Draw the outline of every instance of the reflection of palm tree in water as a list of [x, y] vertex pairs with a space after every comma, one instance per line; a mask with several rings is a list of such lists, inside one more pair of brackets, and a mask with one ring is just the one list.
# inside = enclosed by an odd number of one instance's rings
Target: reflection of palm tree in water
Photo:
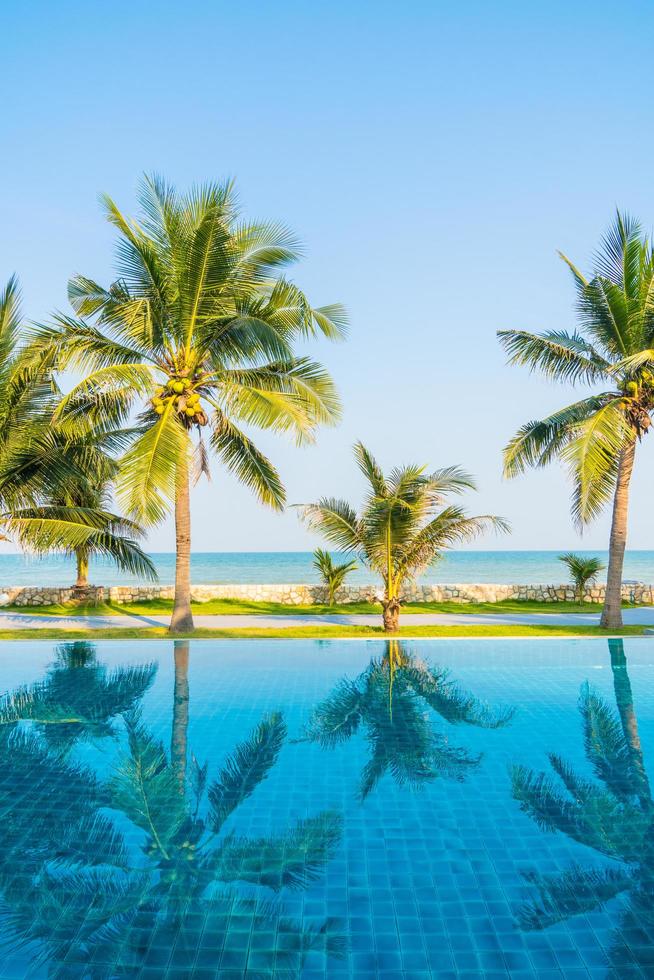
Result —
[[526, 930], [543, 929], [557, 922], [603, 907], [605, 903], [621, 894], [628, 894], [628, 904], [623, 908], [608, 959], [608, 976], [613, 978], [654, 976], [654, 803], [645, 766], [622, 639], [609, 641], [617, 715], [587, 683], [581, 689], [579, 708], [583, 722], [585, 754], [600, 784], [580, 777], [561, 757], [550, 754], [550, 764], [566, 792], [548, 775], [517, 766], [512, 770], [513, 792], [522, 809], [545, 830], [561, 832], [616, 863], [588, 868], [575, 864], [562, 874], [544, 875], [534, 870], [524, 875], [535, 888], [534, 897], [519, 910], [519, 924]]
[[480, 757], [471, 755], [465, 749], [451, 745], [446, 735], [434, 729], [426, 709], [431, 709], [449, 724], [464, 724], [493, 729], [501, 727], [509, 722], [513, 713], [510, 709], [494, 710], [457, 686], [446, 669], [430, 666], [410, 653], [406, 645], [397, 640], [387, 641], [384, 657], [371, 660], [367, 668], [354, 680], [343, 678], [331, 693], [315, 710], [304, 732], [304, 739], [329, 748], [347, 740], [360, 730], [365, 731], [371, 755], [363, 771], [359, 794], [363, 799], [372, 791], [384, 774], [390, 773], [399, 785], [419, 786], [440, 776], [462, 780], [470, 768], [478, 764]]
[[0, 698], [0, 725], [13, 725], [18, 719], [35, 722], [51, 750], [69, 752], [77, 741], [103, 738], [114, 734], [112, 721], [133, 708], [142, 698], [152, 683], [156, 672], [155, 664], [121, 667], [110, 670], [98, 660], [95, 645], [88, 642], [77, 641], [60, 644], [55, 651], [56, 655], [43, 680], [22, 688]]
[[[207, 767], [186, 759], [188, 716], [188, 646], [176, 648], [176, 678], [171, 757], [132, 711], [125, 717], [128, 745], [106, 782], [99, 782], [90, 770], [49, 751], [40, 727], [26, 731], [14, 709], [14, 720], [0, 729], [0, 777], [13, 773], [13, 780], [0, 779], [0, 810], [12, 817], [0, 825], [0, 882], [2, 927], [8, 947], [31, 944], [36, 967], [45, 967], [51, 977], [106, 979], [137, 974], [142, 968], [162, 969], [162, 954], [179, 964], [179, 977], [191, 976], [196, 957], [202, 957], [202, 976], [223, 977], [231, 967], [243, 977], [299, 976], [309, 951], [339, 954], [344, 944], [330, 919], [312, 926], [294, 921], [265, 896], [285, 888], [303, 888], [317, 878], [340, 839], [340, 819], [329, 811], [304, 819], [282, 834], [258, 839], [240, 837], [228, 829], [230, 818], [252, 795], [276, 763], [287, 733], [280, 714], [269, 715], [233, 752], [209, 787]], [[140, 860], [122, 832], [126, 820], [142, 838]], [[244, 933], [269, 940], [254, 942], [251, 953], [243, 944]], [[113, 810], [121, 815], [120, 825], [107, 815]], [[54, 706], [51, 701], [51, 724], [56, 726]]]
[[189, 670], [190, 644], [188, 640], [176, 640], [174, 644], [174, 681], [171, 750], [171, 764], [176, 774], [181, 790], [184, 790], [187, 770], [189, 707]]

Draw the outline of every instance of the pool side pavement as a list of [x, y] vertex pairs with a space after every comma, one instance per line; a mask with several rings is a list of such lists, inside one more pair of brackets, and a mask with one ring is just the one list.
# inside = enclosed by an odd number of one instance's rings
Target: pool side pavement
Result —
[[[144, 629], [169, 626], [170, 615], [126, 614], [103, 616], [53, 615], [11, 612], [0, 612], [0, 630], [69, 629], [73, 630]], [[586, 626], [599, 626], [600, 611], [596, 613], [501, 613], [475, 616], [473, 622], [467, 614], [443, 613], [405, 614], [401, 616], [401, 624], [406, 627], [441, 626], [515, 626], [519, 625]], [[205, 615], [195, 613], [194, 620], [196, 629], [271, 629], [280, 630], [311, 626], [379, 626], [380, 615], [349, 614], [295, 615]], [[623, 610], [624, 625], [654, 627], [654, 606]]]

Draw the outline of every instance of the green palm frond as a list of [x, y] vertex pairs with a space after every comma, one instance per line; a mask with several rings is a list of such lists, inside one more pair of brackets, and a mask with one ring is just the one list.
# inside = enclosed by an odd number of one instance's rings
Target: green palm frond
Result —
[[360, 525], [355, 511], [347, 502], [333, 498], [323, 498], [316, 504], [302, 506], [301, 513], [303, 518], [311, 530], [319, 531], [328, 542], [335, 545], [345, 551], [354, 551], [360, 548], [362, 542]]
[[55, 421], [64, 416], [70, 408], [82, 400], [104, 394], [129, 396], [133, 398], [138, 395], [145, 396], [152, 392], [154, 385], [152, 366], [145, 364], [132, 363], [130, 364], [113, 364], [96, 370], [79, 383], [66, 395], [61, 399], [55, 414]]
[[90, 541], [114, 516], [96, 509], [53, 505], [46, 508], [25, 508], [0, 515], [0, 523], [7, 535], [17, 541], [25, 550], [37, 554], [42, 554], [54, 550], [72, 551]]
[[577, 333], [570, 334], [564, 331], [550, 331], [543, 334], [535, 334], [525, 331], [505, 330], [497, 332], [500, 342], [509, 357], [509, 364], [529, 367], [531, 371], [539, 370], [548, 378], [569, 383], [584, 382], [596, 382], [605, 379], [610, 367], [610, 362], [603, 358], [581, 334]]
[[175, 497], [178, 466], [180, 459], [190, 454], [190, 439], [169, 404], [164, 413], [154, 425], [147, 429], [138, 437], [120, 462], [120, 472], [116, 484], [117, 495], [128, 513], [147, 524], [157, 523], [162, 520]]
[[217, 408], [210, 439], [212, 447], [223, 463], [245, 486], [252, 490], [262, 503], [277, 510], [282, 510], [286, 500], [285, 490], [280, 477], [275, 467], [243, 432], [225, 415]]
[[521, 474], [529, 467], [543, 467], [559, 457], [562, 451], [575, 436], [580, 426], [615, 397], [613, 393], [607, 392], [600, 395], [589, 397], [565, 407], [542, 420], [530, 422], [523, 426], [507, 445], [504, 451], [504, 474], [508, 479]]
[[236, 275], [243, 276], [245, 272], [261, 277], [297, 260], [301, 254], [301, 245], [293, 233], [285, 225], [274, 222], [244, 222], [238, 224], [232, 231], [236, 251], [238, 256], [236, 263]]
[[[49, 328], [40, 328], [35, 335], [45, 337], [49, 331], [52, 342], [56, 342], [59, 353], [58, 366], [72, 368], [79, 371], [92, 373], [122, 366], [139, 365], [141, 361], [147, 361], [147, 351], [135, 344], [126, 344], [108, 336], [88, 321], [57, 314]], [[107, 378], [101, 374], [98, 380], [101, 385], [108, 383]], [[79, 278], [69, 283], [69, 289], [79, 283]]]
[[388, 490], [385, 478], [381, 468], [370, 452], [361, 442], [357, 442], [353, 449], [355, 461], [358, 467], [371, 486], [372, 492], [377, 496], [381, 498], [387, 496]]
[[102, 556], [113, 561], [120, 570], [130, 574], [141, 580], [156, 582], [158, 578], [156, 567], [151, 559], [136, 542], [121, 534], [110, 531], [99, 530], [86, 541], [86, 547], [95, 554]]
[[332, 380], [322, 367], [305, 357], [291, 362], [267, 365], [261, 368], [233, 369], [222, 372], [220, 376], [220, 401], [223, 412], [246, 423], [274, 431], [294, 433], [299, 444], [313, 440], [316, 426], [320, 424], [334, 424], [340, 415], [340, 403]]
[[560, 451], [561, 458], [567, 465], [574, 484], [572, 515], [578, 526], [582, 526], [597, 517], [611, 498], [614, 491], [620, 455], [627, 441], [631, 436], [630, 427], [618, 400], [613, 400], [602, 407], [578, 426], [572, 437]]
[[403, 550], [398, 554], [395, 569], [400, 576], [418, 574], [438, 559], [444, 550], [458, 544], [470, 541], [491, 530], [501, 533], [508, 533], [510, 525], [502, 519], [491, 515], [484, 515], [469, 517], [461, 508], [449, 506], [445, 508], [432, 521], [420, 528]]
[[646, 347], [645, 348], [616, 362], [610, 369], [611, 374], [618, 377], [637, 379], [643, 368], [651, 370], [654, 366], [654, 349]]
[[276, 761], [286, 736], [286, 728], [283, 718], [278, 712], [265, 718], [246, 741], [240, 744], [226, 761], [217, 778], [211, 785], [208, 792], [210, 807], [209, 820], [214, 831], [218, 832], [231, 814], [244, 800], [248, 798], [265, 778]]
[[0, 352], [2, 356], [2, 360], [13, 353], [15, 347], [22, 316], [21, 311], [21, 298], [19, 284], [16, 276], [11, 276], [4, 288], [0, 293]]

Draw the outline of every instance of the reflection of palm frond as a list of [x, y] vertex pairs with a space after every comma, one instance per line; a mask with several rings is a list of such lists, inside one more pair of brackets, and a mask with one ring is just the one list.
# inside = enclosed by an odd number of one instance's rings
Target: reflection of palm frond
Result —
[[89, 864], [94, 864], [99, 850], [94, 822], [97, 810], [104, 800], [101, 789], [92, 773], [83, 766], [72, 764], [49, 753], [33, 732], [0, 728], [0, 812], [3, 816], [0, 826], [2, 865], [15, 863], [24, 873], [35, 864], [72, 846]]
[[626, 813], [617, 800], [609, 793], [592, 784], [576, 780], [576, 785], [583, 787], [583, 797], [579, 800], [570, 799], [562, 793], [552, 779], [544, 773], [536, 773], [521, 766], [515, 766], [511, 772], [514, 798], [519, 802], [522, 810], [528, 814], [545, 830], [558, 831], [609, 856], [623, 857], [625, 848], [630, 847], [630, 825], [639, 820], [637, 810]]
[[510, 708], [493, 709], [470, 693], [461, 689], [450, 677], [448, 670], [440, 668], [429, 668], [415, 660], [402, 670], [413, 689], [442, 717], [451, 724], [463, 723], [479, 727], [493, 729], [503, 727], [510, 722], [514, 714], [514, 709]]
[[[146, 886], [146, 880], [140, 875], [127, 875], [104, 868], [58, 868], [51, 871], [46, 866], [34, 880], [16, 876], [2, 888], [5, 899], [2, 915], [5, 942], [13, 949], [29, 944], [39, 943], [32, 955], [33, 970], [46, 967], [49, 976], [57, 978], [85, 976], [91, 952], [97, 954], [96, 931], [118, 919], [138, 904]], [[110, 961], [107, 961], [97, 976], [110, 977]]]
[[[558, 756], [550, 754], [550, 763], [568, 794], [564, 795], [550, 777], [517, 765], [512, 772], [513, 794], [524, 811], [546, 830], [559, 831], [602, 854], [623, 862], [623, 866], [585, 869], [575, 865], [558, 875], [543, 875], [533, 870], [524, 875], [535, 888], [536, 895], [519, 909], [518, 922], [523, 929], [542, 929], [575, 915], [592, 911], [624, 892], [629, 892], [629, 903], [622, 915], [622, 921], [609, 954], [611, 980], [651, 975], [654, 959], [641, 939], [654, 924], [654, 810], [642, 758], [628, 676], [621, 674], [615, 687], [620, 719], [587, 683], [582, 686], [579, 703], [583, 727], [585, 754], [602, 786], [580, 776]], [[612, 649], [612, 666], [626, 672], [626, 661], [616, 664]]]
[[303, 888], [317, 878], [341, 837], [341, 820], [338, 814], [328, 811], [308, 819], [299, 821], [292, 830], [277, 838], [252, 839], [228, 837], [216, 855], [211, 857], [212, 873], [222, 881], [243, 881], [268, 887], [276, 891], [283, 887]]
[[331, 747], [351, 737], [359, 727], [362, 715], [363, 695], [357, 683], [342, 679], [328, 698], [316, 707], [308, 724], [305, 729], [304, 736], [308, 741], [315, 741], [324, 747]]
[[628, 905], [620, 916], [613, 935], [613, 941], [608, 951], [609, 968], [607, 974], [607, 980], [641, 980], [654, 976], [654, 953], [651, 941], [651, 937], [654, 932], [654, 899], [651, 882], [632, 889]]
[[136, 715], [126, 719], [130, 752], [121, 759], [108, 783], [108, 790], [112, 807], [125, 813], [134, 824], [143, 830], [151, 837], [153, 845], [167, 858], [170, 843], [179, 831], [186, 818], [186, 814], [183, 797], [179, 794], [177, 778], [169, 763], [163, 746], [143, 726]]
[[57, 651], [57, 658], [44, 680], [16, 690], [0, 698], [0, 725], [11, 725], [19, 721], [33, 721], [41, 727], [50, 747], [58, 751], [67, 751], [77, 739], [103, 737], [112, 734], [111, 719], [130, 711], [150, 687], [156, 673], [156, 664], [127, 667], [120, 667], [110, 671], [96, 661], [93, 644], [62, 644]]
[[537, 889], [538, 898], [524, 904], [519, 911], [519, 921], [521, 928], [528, 930], [540, 930], [574, 915], [602, 908], [606, 902], [633, 886], [634, 881], [633, 874], [622, 869], [604, 868], [584, 869], [576, 864], [559, 875], [542, 875], [532, 871], [525, 873], [524, 878]]
[[241, 743], [227, 759], [217, 778], [210, 786], [208, 795], [211, 809], [209, 820], [214, 831], [219, 831], [226, 819], [254, 790], [266, 777], [276, 760], [286, 736], [286, 727], [281, 715], [275, 712], [260, 723], [247, 741]]
[[587, 683], [582, 688], [579, 703], [579, 709], [583, 719], [585, 752], [597, 776], [617, 798], [629, 800], [638, 795], [641, 788], [641, 780], [638, 773], [634, 771], [632, 753], [630, 747], [626, 742], [619, 718]]

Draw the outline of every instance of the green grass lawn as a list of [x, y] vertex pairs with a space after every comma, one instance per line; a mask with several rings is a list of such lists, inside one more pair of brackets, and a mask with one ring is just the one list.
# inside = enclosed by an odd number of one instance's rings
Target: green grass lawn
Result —
[[[194, 613], [209, 615], [229, 614], [234, 615], [297, 615], [344, 614], [381, 614], [380, 604], [368, 603], [354, 603], [337, 605], [332, 607], [325, 605], [305, 605], [291, 606], [274, 602], [261, 602], [230, 599], [214, 599], [203, 603], [195, 602], [191, 605]], [[584, 603], [566, 602], [548, 603], [533, 601], [506, 600], [496, 603], [443, 603], [431, 602], [406, 604], [402, 608], [403, 613], [419, 614], [434, 613], [455, 613], [468, 615], [514, 613], [577, 613], [600, 612], [601, 606]], [[144, 615], [170, 615], [173, 605], [172, 600], [155, 599], [124, 605], [115, 605], [108, 603], [93, 605], [72, 604], [32, 607], [9, 606], [3, 608], [13, 612], [27, 612], [31, 615], [67, 616], [72, 615], [119, 615], [123, 614]], [[628, 603], [623, 608], [633, 608]]]
[[[448, 626], [407, 626], [400, 628], [400, 638], [418, 638], [549, 637], [577, 637], [644, 636], [644, 626], [628, 626], [609, 634], [595, 626], [564, 626], [544, 624], [532, 625], [499, 625], [477, 624], [473, 622], [468, 625]], [[185, 636], [195, 639], [211, 638], [216, 639], [285, 639], [389, 638], [380, 627], [341, 625], [309, 625], [302, 627], [271, 629], [263, 628], [199, 629]], [[0, 630], [0, 640], [72, 640], [87, 639], [92, 641], [106, 639], [126, 640], [171, 639], [165, 627], [135, 628], [103, 628], [98, 630], [42, 627], [18, 630]]]

